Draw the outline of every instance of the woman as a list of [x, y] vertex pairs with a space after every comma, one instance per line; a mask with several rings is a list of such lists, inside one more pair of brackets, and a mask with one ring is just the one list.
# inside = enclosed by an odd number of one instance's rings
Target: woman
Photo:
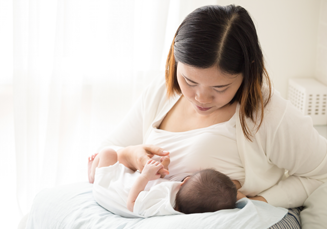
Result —
[[[242, 187], [239, 191], [247, 196], [279, 207], [292, 208], [302, 206], [307, 197], [319, 186], [327, 180], [326, 141], [313, 129], [311, 117], [305, 117], [275, 91], [271, 89], [269, 78], [264, 66], [263, 56], [253, 22], [246, 10], [241, 7], [231, 5], [226, 7], [216, 6], [207, 6], [199, 8], [187, 16], [176, 32], [167, 60], [165, 79], [156, 79], [143, 94], [119, 126], [104, 143], [102, 147], [111, 147], [118, 151], [118, 160], [133, 169], [141, 171], [146, 161], [155, 155], [162, 156], [170, 152], [171, 163], [169, 167], [169, 178], [177, 179], [202, 168], [212, 167], [224, 173], [234, 180], [238, 180]], [[162, 176], [167, 174], [167, 170], [162, 170]]]

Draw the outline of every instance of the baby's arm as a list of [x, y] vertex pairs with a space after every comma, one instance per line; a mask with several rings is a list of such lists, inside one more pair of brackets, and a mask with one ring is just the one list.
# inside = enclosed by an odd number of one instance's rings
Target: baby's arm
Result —
[[158, 179], [161, 175], [157, 172], [164, 167], [163, 166], [160, 162], [153, 161], [155, 160], [149, 159], [151, 160], [148, 160], [141, 174], [137, 179], [133, 185], [128, 196], [127, 203], [127, 207], [132, 213], [133, 211], [135, 202], [140, 192], [144, 190], [148, 182], [148, 181]]

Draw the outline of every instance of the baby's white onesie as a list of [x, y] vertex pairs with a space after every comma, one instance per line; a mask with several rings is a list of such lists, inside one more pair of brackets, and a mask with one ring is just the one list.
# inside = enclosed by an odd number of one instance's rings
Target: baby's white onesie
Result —
[[158, 215], [165, 215], [182, 214], [174, 209], [176, 195], [180, 187], [181, 182], [167, 180], [160, 178], [151, 182], [151, 189], [147, 188], [139, 194], [134, 205], [134, 211], [132, 212], [127, 209], [127, 201], [128, 195], [135, 181], [140, 174], [138, 171], [135, 172], [126, 167], [118, 162], [117, 163], [108, 167], [96, 168], [94, 185], [93, 186], [93, 195], [98, 204], [115, 214], [126, 217], [148, 217]]

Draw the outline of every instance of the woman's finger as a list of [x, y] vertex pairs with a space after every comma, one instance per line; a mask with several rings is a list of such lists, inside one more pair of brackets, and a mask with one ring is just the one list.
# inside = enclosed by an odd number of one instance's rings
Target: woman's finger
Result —
[[161, 148], [157, 146], [153, 145], [144, 145], [144, 149], [149, 153], [151, 154], [149, 155], [154, 154], [160, 156], [165, 156], [169, 155], [169, 152], [167, 151], [165, 151]]

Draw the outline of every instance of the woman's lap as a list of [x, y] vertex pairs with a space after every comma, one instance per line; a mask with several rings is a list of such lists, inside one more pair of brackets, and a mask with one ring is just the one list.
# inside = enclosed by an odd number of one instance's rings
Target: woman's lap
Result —
[[287, 210], [289, 211], [287, 215], [280, 221], [274, 225], [268, 228], [271, 229], [300, 229], [301, 227], [300, 213], [303, 209], [303, 207], [297, 207], [299, 208], [294, 208]]

